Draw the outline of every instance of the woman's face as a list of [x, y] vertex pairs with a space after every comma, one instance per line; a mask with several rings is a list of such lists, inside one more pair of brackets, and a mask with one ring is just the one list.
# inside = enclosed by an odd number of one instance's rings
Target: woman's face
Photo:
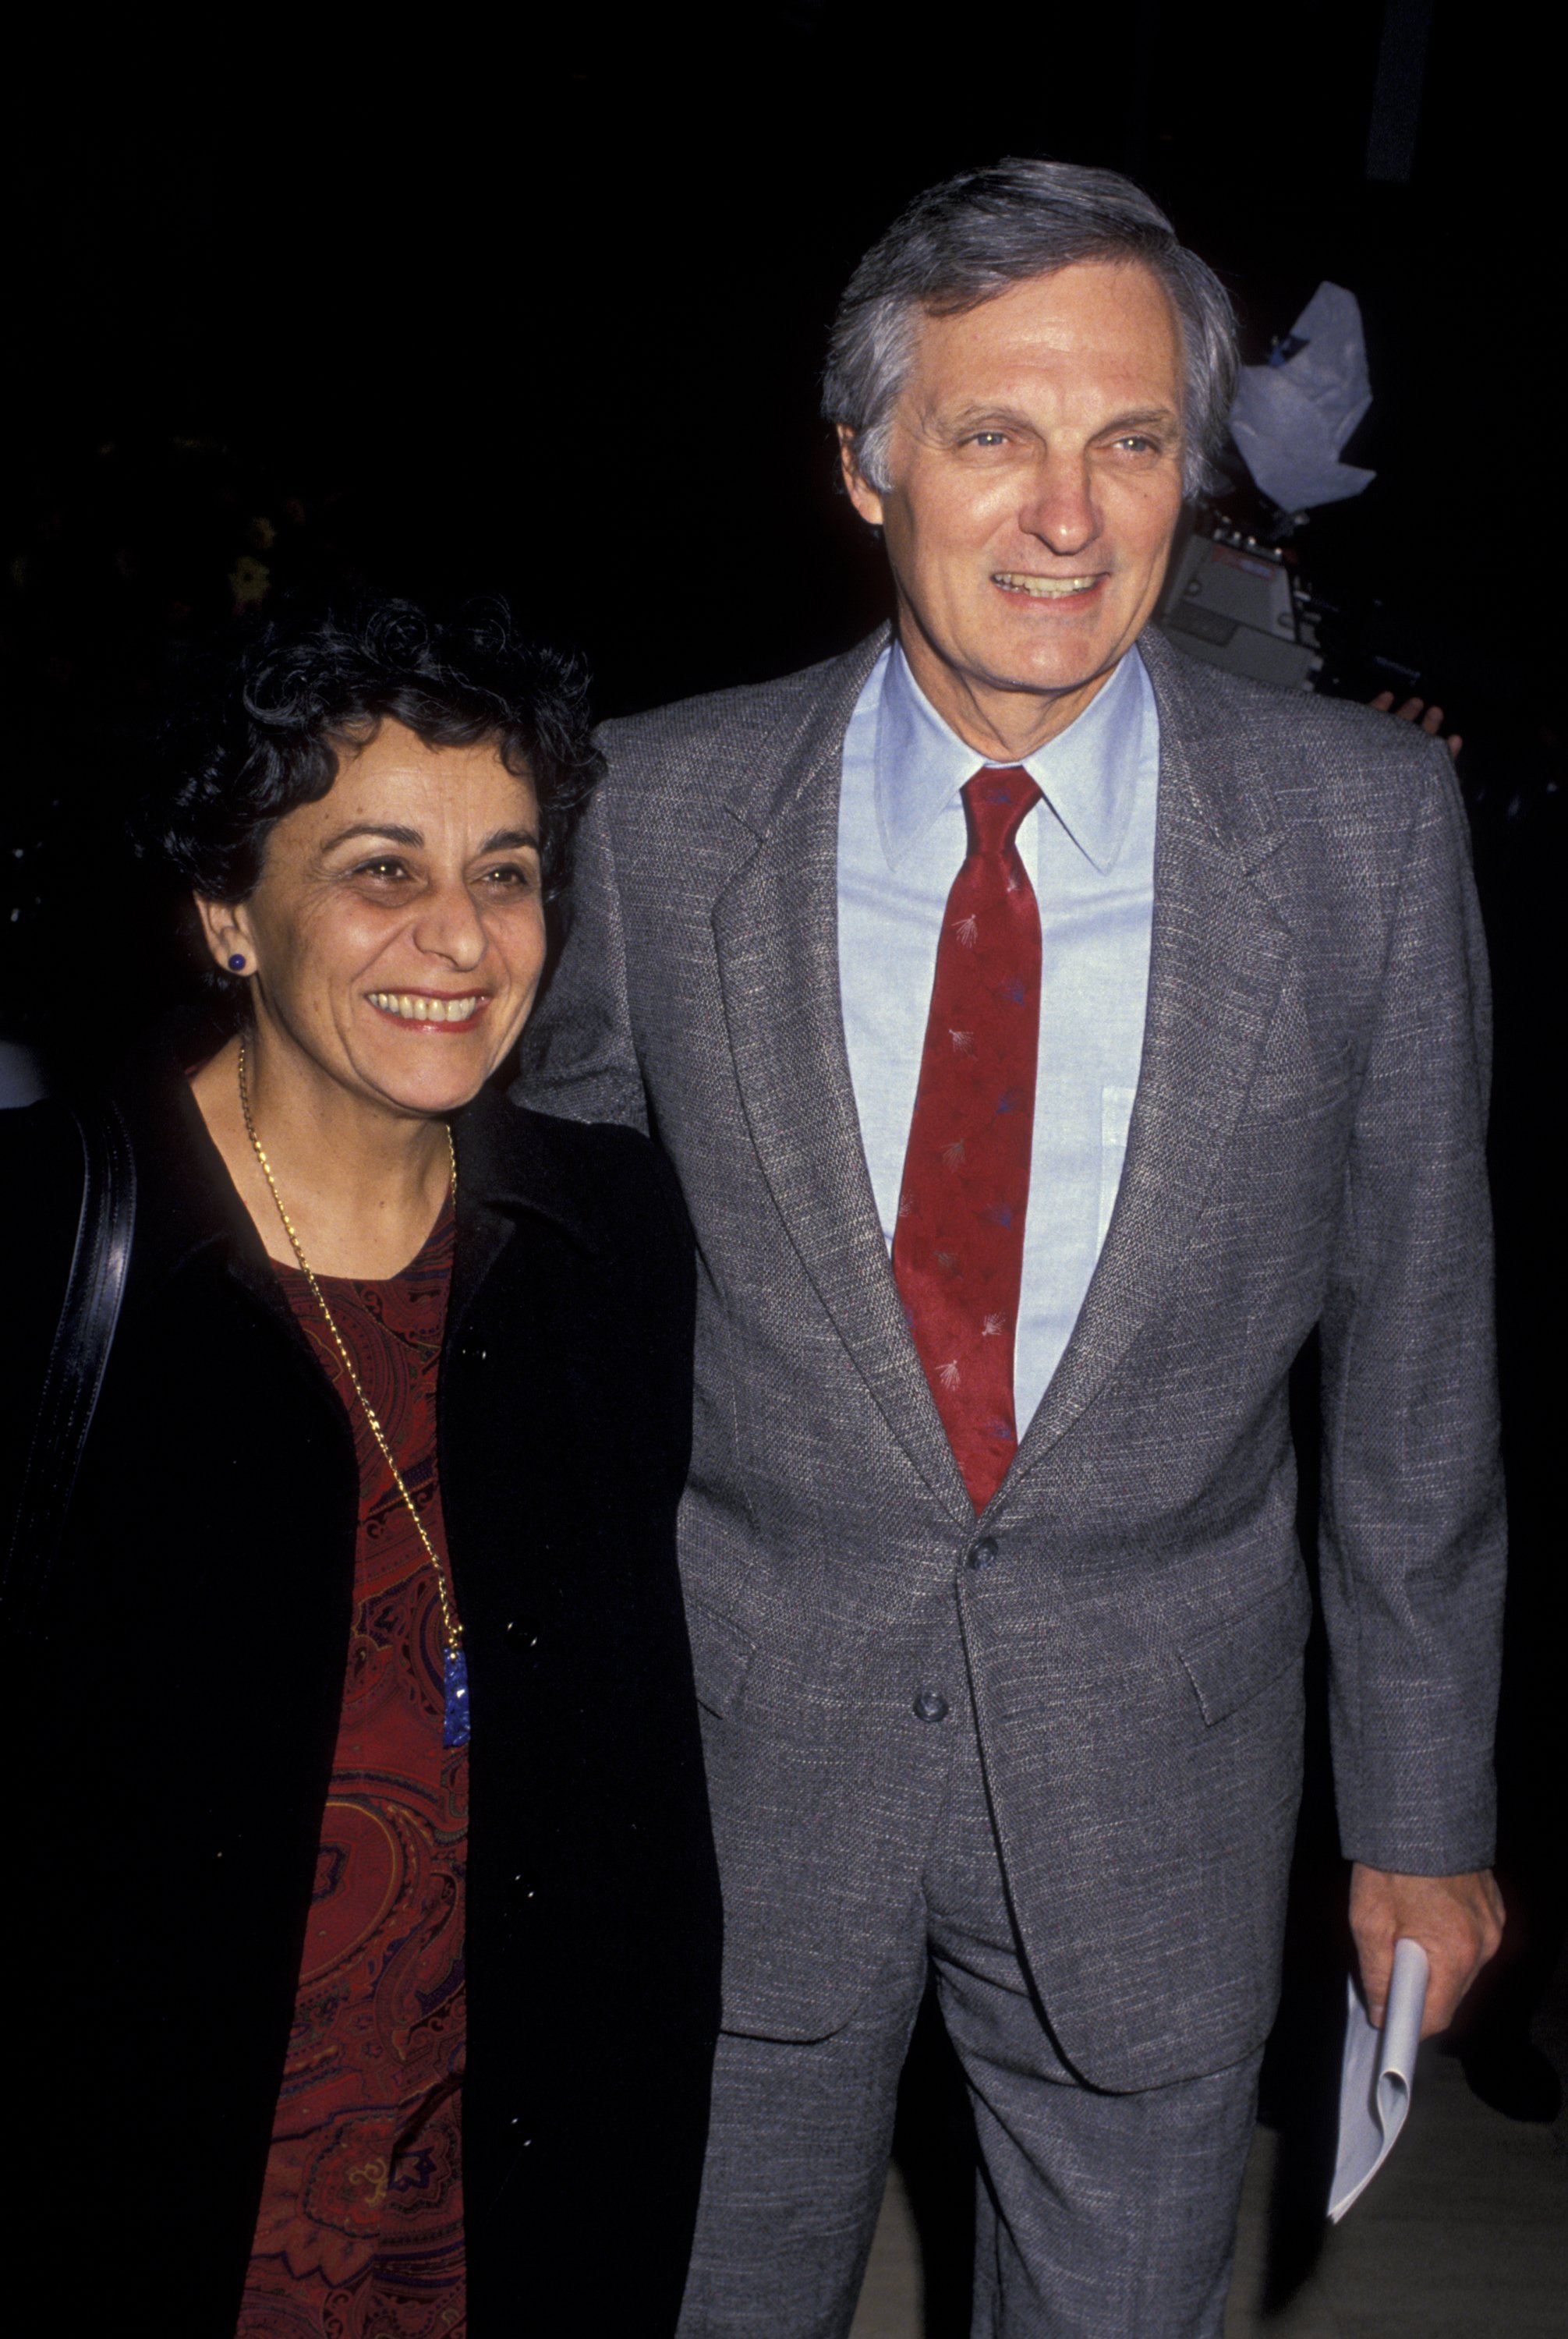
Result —
[[243, 952], [261, 1040], [299, 1051], [341, 1086], [369, 1101], [420, 1117], [448, 1113], [471, 1098], [513, 1045], [533, 1002], [546, 953], [537, 802], [531, 784], [506, 768], [493, 745], [432, 747], [390, 719], [363, 748], [340, 752], [340, 775], [325, 797], [287, 814], [270, 832], [261, 882], [242, 904], [198, 902], [211, 948], [222, 965]]

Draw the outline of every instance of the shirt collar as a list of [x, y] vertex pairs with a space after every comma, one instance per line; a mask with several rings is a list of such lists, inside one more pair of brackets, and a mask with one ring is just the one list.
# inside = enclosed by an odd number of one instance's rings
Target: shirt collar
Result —
[[[1104, 873], [1115, 864], [1129, 822], [1139, 765], [1143, 696], [1135, 649], [1125, 656], [1109, 681], [1067, 729], [1022, 761], [1063, 829], [1094, 867]], [[889, 866], [896, 869], [971, 777], [986, 762], [952, 730], [923, 694], [896, 641], [884, 667], [877, 724], [875, 789], [879, 832]]]

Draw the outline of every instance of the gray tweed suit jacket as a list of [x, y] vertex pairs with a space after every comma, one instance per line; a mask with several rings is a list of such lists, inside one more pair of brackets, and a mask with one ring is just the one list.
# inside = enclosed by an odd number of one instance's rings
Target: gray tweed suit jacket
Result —
[[610, 774], [587, 824], [563, 957], [527, 1036], [522, 1093], [546, 1110], [649, 1127], [677, 1168], [698, 1236], [700, 1289], [695, 1460], [684, 1512], [683, 1558], [726, 1904], [726, 2024], [792, 2040], [829, 2035], [863, 2000], [916, 1891], [945, 1772], [944, 1733], [912, 1711], [922, 1686], [973, 1704], [1012, 1903], [1034, 1979], [1063, 2053], [1097, 2087], [1129, 2089], [1223, 2068], [1261, 2042], [1275, 2008], [1284, 1889], [1299, 1791], [1308, 1584], [1297, 1543], [1287, 1373], [1315, 1326], [1321, 1329], [1324, 1491], [1321, 1571], [1344, 1850], [1388, 1870], [1449, 1873], [1489, 1861], [1503, 1546], [1484, 1144], [1488, 993], [1462, 813], [1445, 751], [1417, 732], [1347, 704], [1284, 696], [1188, 662], [1152, 632], [1141, 642], [1162, 722], [1154, 923], [1145, 1049], [1118, 1206], [1073, 1337], [1001, 1488], [977, 1527], [902, 1318], [866, 1171], [843, 1038], [836, 950], [836, 835], [842, 740], [883, 636], [812, 670], [607, 725]]

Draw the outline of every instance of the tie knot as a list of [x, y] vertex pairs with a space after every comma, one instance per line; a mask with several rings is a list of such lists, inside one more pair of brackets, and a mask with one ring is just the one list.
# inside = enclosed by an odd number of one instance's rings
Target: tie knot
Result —
[[962, 792], [969, 824], [971, 852], [984, 854], [1003, 854], [1011, 847], [1024, 817], [1040, 799], [1041, 791], [1022, 766], [1000, 767], [983, 767], [964, 785]]

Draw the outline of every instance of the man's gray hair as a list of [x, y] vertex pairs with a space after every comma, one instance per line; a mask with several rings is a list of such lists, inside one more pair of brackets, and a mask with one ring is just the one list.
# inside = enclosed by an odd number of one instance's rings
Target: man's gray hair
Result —
[[1238, 360], [1233, 308], [1224, 287], [1206, 262], [1181, 244], [1166, 215], [1133, 182], [1115, 173], [1036, 159], [1006, 158], [993, 165], [963, 172], [918, 196], [863, 257], [846, 288], [834, 320], [823, 383], [823, 413], [853, 433], [855, 464], [867, 484], [882, 494], [888, 489], [887, 449], [893, 410], [906, 377], [921, 317], [961, 314], [1027, 279], [1085, 261], [1138, 262], [1166, 288], [1180, 321], [1186, 356], [1183, 477], [1189, 497], [1210, 482], [1209, 464], [1223, 442], [1236, 383]]

